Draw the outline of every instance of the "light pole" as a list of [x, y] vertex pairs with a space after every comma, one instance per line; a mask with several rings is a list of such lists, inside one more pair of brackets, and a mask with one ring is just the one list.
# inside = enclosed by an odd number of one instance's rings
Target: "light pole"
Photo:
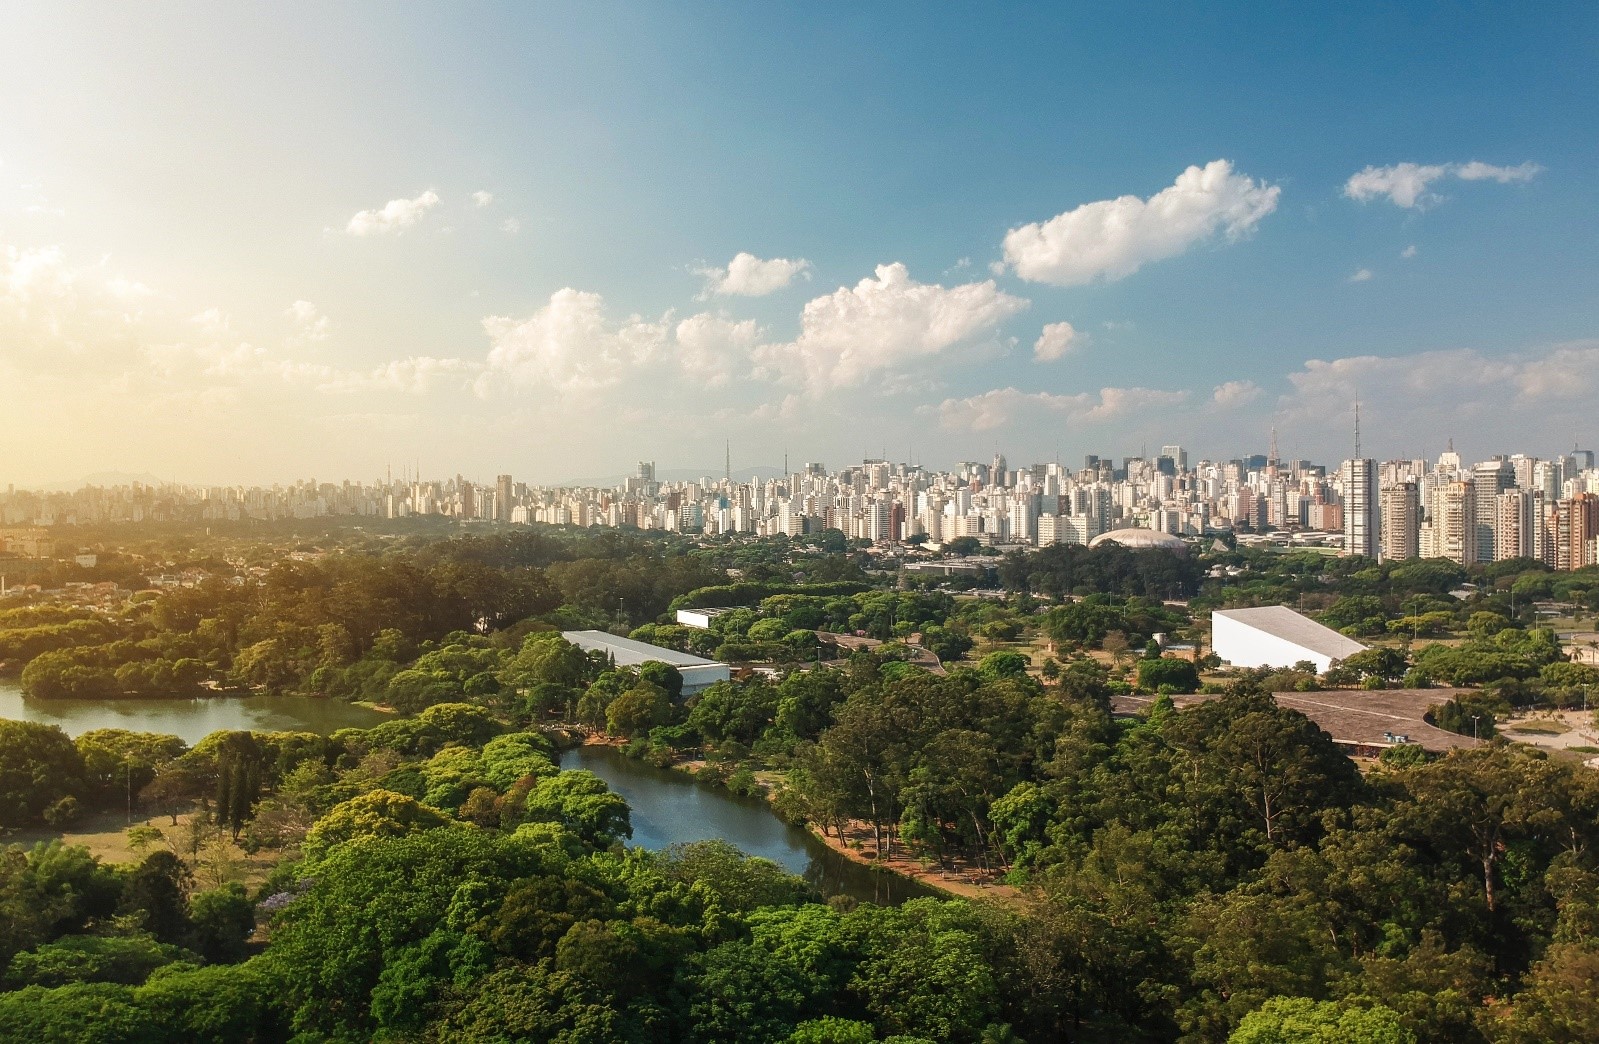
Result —
[[1472, 715], [1472, 719], [1474, 724], [1474, 728], [1473, 735], [1475, 740], [1479, 739], [1478, 726], [1480, 715]]

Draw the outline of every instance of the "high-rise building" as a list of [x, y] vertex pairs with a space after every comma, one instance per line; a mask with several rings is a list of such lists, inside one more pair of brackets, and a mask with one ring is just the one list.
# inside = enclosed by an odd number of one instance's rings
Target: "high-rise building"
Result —
[[513, 504], [513, 487], [512, 476], [508, 474], [501, 474], [496, 477], [496, 493], [495, 498], [496, 520], [503, 523], [509, 523]]
[[1545, 534], [1544, 561], [1556, 570], [1574, 570], [1599, 562], [1599, 496], [1586, 493], [1567, 498], [1549, 506]]
[[1495, 544], [1493, 558], [1497, 561], [1533, 557], [1535, 548], [1535, 530], [1534, 507], [1536, 494], [1529, 489], [1513, 488], [1500, 493], [1496, 499], [1496, 517], [1494, 529]]
[[1470, 565], [1477, 561], [1476, 497], [1473, 483], [1469, 480], [1442, 483], [1434, 488], [1428, 507], [1428, 517], [1422, 528], [1421, 541], [1421, 555], [1425, 558], [1445, 558], [1462, 565]]
[[1493, 562], [1496, 549], [1497, 501], [1500, 494], [1514, 485], [1514, 470], [1510, 462], [1501, 457], [1479, 463], [1471, 470], [1475, 496], [1476, 554], [1475, 562]]
[[1377, 558], [1380, 553], [1380, 520], [1376, 462], [1369, 458], [1356, 458], [1344, 464], [1344, 510], [1345, 555]]
[[1420, 556], [1420, 521], [1421, 517], [1419, 493], [1416, 483], [1408, 481], [1391, 485], [1383, 489], [1381, 495], [1381, 551], [1383, 560], [1404, 560]]

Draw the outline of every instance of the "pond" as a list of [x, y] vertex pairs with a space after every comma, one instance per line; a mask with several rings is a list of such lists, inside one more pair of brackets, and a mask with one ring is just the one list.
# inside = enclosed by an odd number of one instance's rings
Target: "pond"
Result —
[[35, 700], [26, 698], [14, 679], [0, 679], [0, 718], [56, 724], [73, 737], [94, 729], [115, 728], [177, 735], [191, 745], [217, 730], [303, 731], [326, 735], [345, 727], [371, 727], [392, 716], [337, 701], [314, 697], [272, 695], [220, 696], [197, 699]]
[[564, 751], [560, 762], [562, 769], [585, 769], [595, 773], [630, 804], [633, 832], [631, 844], [656, 851], [677, 843], [722, 838], [749, 855], [767, 859], [800, 876], [824, 895], [842, 894], [881, 904], [897, 904], [911, 898], [938, 895], [933, 889], [895, 873], [864, 866], [842, 856], [807, 831], [782, 821], [763, 799], [739, 797], [723, 789], [695, 782], [683, 773], [656, 767], [628, 757], [615, 747], [587, 746]]

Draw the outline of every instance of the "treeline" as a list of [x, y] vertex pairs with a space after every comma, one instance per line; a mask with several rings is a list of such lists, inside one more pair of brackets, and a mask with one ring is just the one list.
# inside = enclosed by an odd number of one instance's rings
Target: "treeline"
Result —
[[1599, 567], [1557, 572], [1535, 559], [1515, 559], [1464, 567], [1445, 559], [1373, 560], [1357, 557], [1331, 557], [1308, 551], [1279, 552], [1242, 549], [1208, 554], [1205, 561], [1221, 570], [1207, 577], [1193, 603], [1195, 610], [1273, 604], [1301, 604], [1309, 611], [1330, 613], [1323, 622], [1358, 636], [1414, 634], [1419, 626], [1421, 636], [1465, 629], [1472, 614], [1486, 610], [1524, 625], [1533, 621], [1536, 601], [1546, 600], [1573, 606], [1585, 612], [1599, 612]]
[[[179, 769], [210, 776], [211, 797], [188, 797], [187, 817], [226, 830], [236, 809], [246, 809], [241, 840], [291, 855], [254, 895], [234, 885], [197, 889], [210, 865], [187, 847], [188, 827], [139, 834], [155, 850], [131, 867], [105, 866], [80, 849], [58, 844], [0, 852], [0, 1038], [145, 1042], [336, 1040], [797, 1042], [894, 1040], [903, 1043], [1021, 1039], [1011, 1027], [1046, 1030], [1060, 1018], [1031, 959], [1029, 923], [1019, 914], [961, 902], [919, 900], [897, 909], [822, 902], [801, 880], [713, 841], [653, 854], [618, 846], [631, 834], [628, 807], [589, 772], [558, 772], [543, 736], [509, 730], [477, 708], [447, 704], [406, 719], [332, 735], [224, 733], [187, 750], [175, 739], [127, 734], [114, 739], [159, 760], [158, 773]], [[30, 726], [40, 757], [72, 760], [75, 746], [53, 727]], [[270, 941], [248, 942], [258, 924]], [[256, 793], [238, 797], [240, 780]]]
[[638, 735], [633, 752], [666, 757], [691, 747], [726, 781], [763, 768], [787, 771], [773, 798], [780, 810], [880, 857], [908, 856], [931, 865], [986, 867], [1024, 888], [1055, 979], [1049, 997], [1062, 1008], [1054, 1039], [1242, 1040], [1357, 1039], [1361, 1037], [1247, 1036], [1264, 1025], [1354, 1026], [1370, 1015], [1393, 1032], [1381, 1040], [1458, 1041], [1587, 1040], [1599, 1032], [1599, 1006], [1572, 985], [1599, 963], [1599, 852], [1599, 784], [1591, 771], [1502, 743], [1430, 760], [1415, 747], [1398, 749], [1368, 778], [1310, 721], [1246, 683], [1230, 694], [1179, 712], [1162, 702], [1143, 720], [1112, 718], [1105, 669], [1086, 658], [1068, 660], [1048, 687], [1027, 676], [1023, 658], [1003, 651], [945, 678], [859, 653], [846, 668], [792, 675], [778, 686], [756, 682], [720, 684], [690, 701], [685, 722]]
[[681, 593], [725, 578], [725, 570], [710, 558], [688, 554], [688, 545], [607, 533], [590, 537], [529, 532], [440, 541], [373, 554], [330, 554], [312, 561], [279, 561], [260, 579], [218, 576], [195, 588], [139, 599], [118, 615], [46, 606], [23, 607], [0, 615], [0, 664], [21, 674], [24, 690], [39, 698], [195, 695], [209, 687], [311, 692], [317, 672], [343, 671], [369, 658], [409, 660], [452, 634], [492, 634], [525, 619], [547, 627], [611, 627], [620, 622], [654, 620]]
[[[1101, 676], [1084, 660], [1067, 664], [1059, 684], [1040, 687], [1001, 655], [944, 679], [859, 654], [844, 668], [711, 689], [690, 704], [683, 724], [706, 749], [764, 749], [793, 768], [779, 806], [894, 852], [986, 860], [1026, 890], [1022, 907], [920, 899], [897, 909], [819, 903], [800, 881], [713, 842], [655, 856], [615, 846], [631, 834], [627, 806], [587, 772], [557, 772], [547, 740], [464, 704], [327, 737], [223, 733], [187, 750], [171, 738], [121, 736], [71, 743], [56, 731], [37, 757], [99, 759], [109, 793], [124, 749], [157, 764], [144, 797], [291, 856], [256, 895], [195, 886], [214, 869], [181, 828], [163, 830], [137, 868], [108, 868], [61, 846], [0, 858], [0, 1037], [7, 1039], [185, 1040], [752, 1041], [1334, 1040], [1527, 1042], [1592, 1040], [1599, 1012], [1586, 983], [1599, 955], [1599, 786], [1592, 774], [1499, 744], [1425, 760], [1412, 749], [1364, 778], [1310, 721], [1247, 689], [1179, 712], [1164, 704], [1132, 722], [1111, 718]], [[176, 800], [153, 782], [177, 768], [206, 781]], [[265, 947], [243, 943], [256, 922], [269, 928]], [[626, 691], [671, 680], [634, 677]]]
[[[765, 660], [789, 662], [816, 658], [821, 652], [816, 631], [865, 636], [884, 641], [904, 640], [916, 635], [920, 644], [944, 660], [958, 659], [974, 645], [973, 634], [982, 634], [995, 615], [993, 604], [957, 600], [947, 592], [910, 592], [866, 591], [863, 585], [804, 585], [780, 590], [751, 603], [733, 603], [732, 611], [713, 616], [707, 629], [670, 624], [647, 624], [633, 631], [630, 637], [686, 652], [732, 661]], [[1012, 638], [1022, 630], [1019, 621], [1003, 635]], [[762, 591], [775, 585], [756, 585]]]
[[1007, 591], [1039, 593], [1056, 599], [1069, 595], [1106, 594], [1161, 599], [1185, 598], [1197, 592], [1204, 572], [1194, 556], [1161, 549], [1134, 549], [1111, 543], [1094, 547], [1072, 544], [1052, 544], [1032, 552], [1010, 552], [998, 565], [998, 577]]

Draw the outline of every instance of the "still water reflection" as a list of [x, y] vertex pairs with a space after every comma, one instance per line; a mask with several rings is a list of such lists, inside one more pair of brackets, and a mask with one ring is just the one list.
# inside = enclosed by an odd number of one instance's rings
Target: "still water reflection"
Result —
[[863, 866], [843, 857], [804, 830], [783, 822], [762, 799], [744, 798], [694, 781], [681, 773], [655, 767], [628, 757], [612, 747], [592, 746], [568, 750], [561, 756], [561, 768], [592, 770], [631, 805], [634, 844], [655, 851], [676, 843], [721, 838], [750, 855], [766, 858], [799, 875], [825, 895], [843, 894], [881, 904], [897, 904], [911, 898], [937, 894], [927, 887], [896, 874]]
[[390, 716], [337, 701], [313, 697], [269, 695], [223, 696], [197, 699], [66, 700], [45, 701], [26, 699], [14, 679], [0, 680], [0, 718], [56, 724], [73, 737], [103, 727], [177, 735], [191, 745], [216, 730], [303, 731], [326, 735], [345, 727], [372, 727]]

